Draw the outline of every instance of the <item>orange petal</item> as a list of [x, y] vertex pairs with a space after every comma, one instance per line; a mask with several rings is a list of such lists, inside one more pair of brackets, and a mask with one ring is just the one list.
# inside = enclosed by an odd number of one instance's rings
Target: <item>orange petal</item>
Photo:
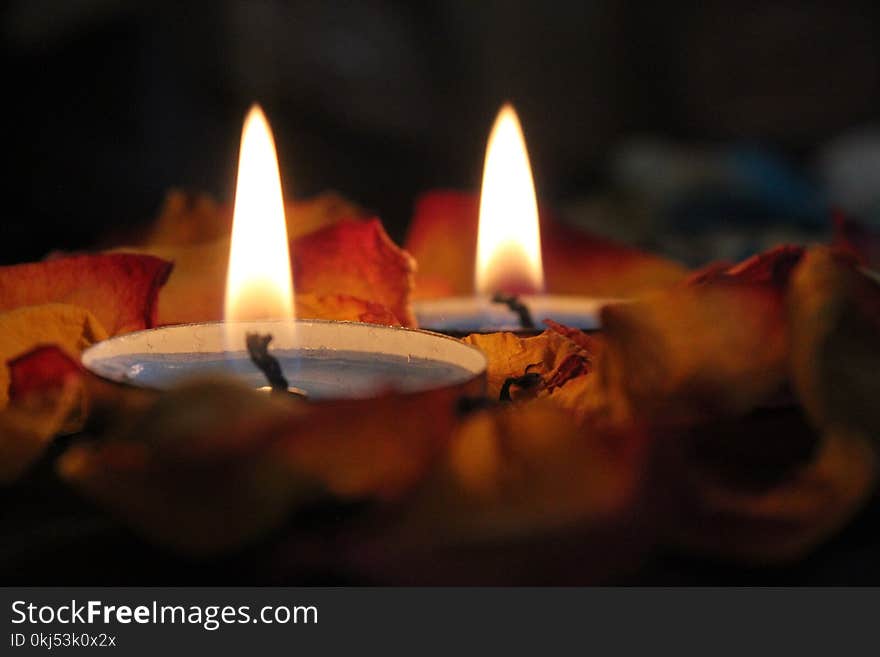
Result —
[[[486, 510], [509, 513], [509, 521], [537, 526], [618, 513], [633, 501], [644, 459], [635, 455], [639, 450], [623, 449], [622, 436], [602, 436], [597, 432], [585, 432], [569, 415], [546, 399], [522, 404], [504, 405], [472, 415], [461, 424], [455, 434], [448, 457], [451, 474], [476, 502], [481, 498], [490, 503]], [[489, 530], [490, 522], [482, 531]]]
[[589, 372], [592, 368], [593, 353], [569, 338], [554, 330], [549, 330], [537, 336], [523, 338], [511, 333], [475, 334], [466, 337], [462, 341], [480, 348], [488, 357], [487, 380], [487, 394], [494, 399], [498, 399], [502, 389], [507, 381], [532, 373], [540, 376], [542, 380], [540, 386], [523, 392], [528, 396], [560, 387], [573, 378]]
[[478, 223], [479, 199], [472, 194], [450, 191], [436, 191], [421, 195], [416, 201], [414, 215], [410, 223], [404, 247], [418, 262], [415, 298], [430, 298], [474, 293], [474, 272]]
[[[880, 289], [846, 259], [822, 248], [803, 253], [798, 249], [780, 249], [639, 302], [608, 307], [603, 313], [605, 349], [597, 360], [595, 374], [574, 380], [551, 398], [574, 411], [589, 426], [606, 418], [620, 426], [638, 422], [658, 440], [654, 478], [661, 496], [669, 495], [669, 539], [679, 546], [720, 557], [763, 563], [801, 557], [845, 524], [868, 498], [876, 480], [877, 456], [870, 442], [880, 429], [875, 401], [878, 391], [876, 349], [880, 326]], [[818, 432], [809, 426], [801, 409], [776, 393], [787, 388], [792, 377]]]
[[693, 422], [701, 418], [742, 414], [767, 401], [781, 390], [787, 379], [788, 353], [787, 325], [782, 294], [771, 286], [730, 283], [708, 283], [698, 286], [678, 287], [633, 303], [606, 306], [602, 311], [604, 352], [596, 373], [626, 406], [626, 412], [633, 417], [659, 424]]
[[564, 411], [545, 399], [518, 404], [505, 404], [469, 415], [457, 428], [445, 456], [420, 487], [402, 503], [402, 509], [391, 524], [357, 537], [347, 556], [353, 568], [381, 581], [417, 584], [546, 584], [597, 583], [636, 565], [653, 546], [656, 534], [651, 517], [643, 512], [647, 441], [636, 433], [626, 435], [584, 430]]
[[361, 207], [351, 202], [335, 192], [325, 192], [317, 196], [309, 199], [297, 199], [286, 203], [285, 208], [288, 230], [288, 237], [292, 239], [307, 235], [345, 220], [367, 220], [372, 216]]
[[[411, 258], [391, 242], [378, 220], [366, 222], [344, 221], [291, 241], [295, 294], [303, 296], [304, 317], [369, 321], [381, 319], [385, 322], [412, 325], [414, 321], [409, 303], [413, 264]], [[187, 246], [149, 247], [150, 252], [173, 261], [175, 268], [159, 299], [159, 324], [169, 324], [214, 321], [223, 319], [224, 294], [229, 253], [229, 238]], [[366, 304], [357, 317], [351, 316], [355, 306], [361, 303]]]
[[414, 395], [389, 395], [369, 401], [341, 401], [315, 405], [311, 414], [296, 426], [288, 426], [280, 443], [285, 460], [297, 471], [306, 473], [320, 481], [336, 495], [345, 498], [370, 498], [394, 499], [409, 491], [420, 482], [447, 444], [456, 422], [455, 405], [459, 391], [442, 390]]
[[[555, 219], [546, 208], [541, 208], [541, 234], [546, 285], [547, 292], [563, 294], [578, 294], [605, 297], [627, 297], [664, 286], [681, 279], [686, 269], [673, 262], [568, 226]], [[479, 206], [479, 197], [468, 193], [445, 191], [437, 191], [423, 194], [417, 201], [405, 247], [416, 258], [419, 267], [416, 285], [416, 298], [472, 294], [474, 290], [474, 272]]]
[[226, 207], [219, 205], [210, 195], [187, 192], [173, 188], [167, 193], [160, 212], [143, 244], [157, 246], [190, 245], [211, 241], [231, 234], [231, 211]]
[[218, 321], [223, 319], [225, 286], [229, 254], [229, 238], [187, 246], [165, 246], [147, 247], [147, 252], [174, 262], [174, 269], [158, 300], [158, 325]]
[[590, 356], [591, 372], [575, 374], [549, 397], [574, 414], [583, 424], [609, 426], [626, 431], [629, 425], [656, 427], [696, 423], [707, 418], [741, 415], [766, 402], [783, 391], [787, 381], [788, 343], [783, 294], [771, 286], [730, 283], [709, 283], [693, 286], [678, 286], [635, 302], [610, 305], [602, 309], [602, 333], [597, 337], [554, 325], [573, 344], [579, 344]]
[[[221, 205], [208, 195], [184, 192], [180, 190], [170, 190], [167, 195], [159, 216], [142, 246], [180, 246], [201, 244], [228, 237], [231, 233], [232, 221], [231, 207]], [[341, 220], [366, 217], [362, 209], [333, 192], [326, 192], [313, 198], [285, 203], [285, 212], [289, 239], [304, 235]]]
[[548, 318], [542, 321], [549, 329], [567, 338], [582, 348], [594, 355], [601, 349], [601, 338], [596, 336], [591, 336], [580, 329], [569, 327], [553, 320]]
[[360, 299], [347, 295], [318, 296], [313, 294], [296, 294], [296, 317], [304, 319], [324, 319], [346, 321], [355, 321], [393, 326], [401, 324], [400, 320], [387, 308], [381, 304]]
[[344, 221], [295, 240], [291, 247], [294, 266], [294, 282], [297, 290], [325, 296], [343, 294], [382, 304], [407, 326], [415, 326], [415, 321], [409, 300], [415, 266], [412, 258], [391, 241], [377, 218], [367, 222]]
[[159, 290], [168, 278], [172, 267], [169, 262], [150, 256], [117, 253], [113, 254], [88, 255], [60, 258], [39, 262], [0, 267], [0, 311], [49, 303], [63, 303], [81, 307], [91, 312], [110, 335], [152, 327], [155, 323]]

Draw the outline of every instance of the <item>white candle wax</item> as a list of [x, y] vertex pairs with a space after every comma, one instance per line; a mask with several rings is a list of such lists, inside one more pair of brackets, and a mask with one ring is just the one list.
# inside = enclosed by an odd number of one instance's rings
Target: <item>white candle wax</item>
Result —
[[[187, 378], [216, 374], [233, 375], [257, 387], [265, 386], [267, 381], [251, 361], [245, 348], [245, 334], [250, 333], [273, 334], [270, 352], [278, 361], [290, 384], [305, 391], [310, 399], [368, 398], [389, 390], [407, 393], [481, 382], [486, 370], [486, 359], [482, 352], [449, 337], [418, 330], [359, 323], [316, 320], [279, 320], [275, 321], [221, 322], [173, 326], [131, 333], [98, 343], [84, 352], [82, 360], [86, 368], [104, 378], [141, 387], [164, 390]], [[229, 350], [226, 345], [241, 345], [239, 350]]]

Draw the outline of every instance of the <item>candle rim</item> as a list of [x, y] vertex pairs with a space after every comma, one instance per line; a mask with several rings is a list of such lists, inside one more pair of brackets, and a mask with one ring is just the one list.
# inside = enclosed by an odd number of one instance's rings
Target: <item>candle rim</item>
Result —
[[[370, 350], [368, 342], [364, 348], [340, 346], [338, 350], [434, 361], [456, 366], [468, 375], [458, 380], [444, 380], [433, 386], [415, 391], [398, 391], [402, 395], [427, 393], [462, 386], [469, 386], [481, 380], [485, 382], [489, 359], [481, 349], [439, 332], [408, 327], [374, 324], [362, 322], [304, 318], [298, 319], [253, 320], [196, 322], [146, 329], [112, 337], [94, 344], [83, 351], [80, 360], [84, 368], [103, 379], [121, 385], [133, 385], [143, 389], [166, 390], [160, 385], [150, 385], [132, 380], [125, 373], [110, 366], [108, 361], [116, 357], [151, 353], [146, 349], [128, 349], [115, 353], [107, 351], [114, 345], [137, 345], [138, 341], [160, 332], [176, 332], [194, 328], [211, 329], [218, 333], [219, 344], [224, 344], [223, 336], [230, 325], [239, 325], [241, 329], [259, 327], [264, 331], [272, 331], [272, 326], [331, 327], [343, 330], [348, 327], [370, 331], [391, 332], [422, 336], [451, 342], [458, 354], [445, 358], [431, 354], [429, 349], [419, 352], [415, 344], [408, 354], [389, 349], [383, 352]], [[188, 353], [221, 355], [229, 352], [222, 347], [215, 350], [198, 349], [198, 344], [194, 342], [190, 351], [157, 351], [153, 354], [183, 355]], [[329, 347], [303, 347], [304, 351], [318, 351]], [[279, 347], [286, 350], [292, 347]]]

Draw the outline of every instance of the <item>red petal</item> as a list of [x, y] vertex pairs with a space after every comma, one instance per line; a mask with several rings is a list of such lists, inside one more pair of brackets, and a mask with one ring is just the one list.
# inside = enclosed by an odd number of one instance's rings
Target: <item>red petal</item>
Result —
[[805, 251], [804, 247], [797, 245], [782, 245], [751, 257], [737, 264], [723, 263], [712, 263], [688, 277], [687, 284], [699, 284], [711, 282], [735, 281], [741, 283], [751, 283], [770, 284], [780, 288], [786, 287], [793, 271], [800, 261]]
[[81, 364], [55, 345], [45, 345], [34, 349], [9, 361], [8, 365], [10, 370], [10, 387], [9, 394], [11, 400], [20, 399], [34, 393], [41, 393], [56, 388], [61, 388], [70, 377], [80, 376], [83, 372]]
[[569, 327], [550, 319], [544, 319], [543, 322], [549, 329], [569, 339], [592, 355], [596, 355], [600, 347], [600, 341], [595, 337], [591, 336], [579, 329]]
[[[540, 214], [544, 269], [547, 290], [554, 293], [605, 296], [629, 296], [679, 280], [686, 271], [677, 263], [571, 227], [557, 220], [547, 208], [541, 208]], [[479, 197], [469, 193], [446, 191], [433, 191], [425, 194], [418, 199], [405, 247], [418, 261], [417, 297], [423, 298], [473, 293], [474, 271], [479, 208]]]
[[84, 308], [91, 311], [110, 335], [152, 327], [156, 320], [158, 292], [171, 272], [172, 264], [157, 257], [119, 253], [115, 254], [87, 255], [56, 259], [40, 262], [0, 267], [0, 311], [21, 307], [56, 302], [66, 303]]
[[377, 218], [369, 221], [343, 221], [297, 239], [292, 243], [292, 256], [294, 267], [294, 279], [297, 290], [328, 296], [342, 294], [378, 303], [388, 309], [408, 327], [416, 324], [409, 303], [409, 297], [415, 265], [411, 256], [393, 243]]

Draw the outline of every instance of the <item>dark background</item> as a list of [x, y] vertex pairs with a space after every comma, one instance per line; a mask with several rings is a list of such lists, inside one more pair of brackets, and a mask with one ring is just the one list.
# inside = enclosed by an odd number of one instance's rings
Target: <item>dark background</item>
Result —
[[[380, 213], [393, 236], [402, 240], [415, 196], [427, 187], [477, 187], [488, 129], [502, 100], [512, 99], [522, 116], [540, 195], [596, 230], [690, 258], [663, 236], [727, 224], [776, 229], [770, 240], [821, 232], [828, 189], [834, 201], [863, 210], [880, 178], [879, 143], [871, 123], [877, 118], [880, 65], [880, 13], [877, 3], [845, 1], [675, 2], [482, 0], [319, 2], [252, 1], [164, 2], [141, 0], [12, 0], [4, 5], [2, 27], [7, 109], [5, 198], [0, 263], [35, 259], [51, 250], [83, 248], [131, 233], [154, 216], [168, 187], [179, 186], [230, 198], [241, 120], [251, 101], [262, 102], [276, 132], [287, 194], [305, 196], [333, 188]], [[728, 175], [710, 189], [680, 177], [715, 170], [719, 156], [743, 146], [759, 154], [759, 193], [732, 193]], [[583, 217], [584, 199], [639, 199], [650, 221], [624, 222], [611, 213]], [[831, 140], [855, 134], [845, 143], [843, 163], [825, 166]], [[731, 255], [766, 245], [764, 238], [737, 244]], [[839, 184], [840, 171], [854, 170], [867, 181], [851, 175]]]

